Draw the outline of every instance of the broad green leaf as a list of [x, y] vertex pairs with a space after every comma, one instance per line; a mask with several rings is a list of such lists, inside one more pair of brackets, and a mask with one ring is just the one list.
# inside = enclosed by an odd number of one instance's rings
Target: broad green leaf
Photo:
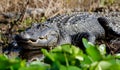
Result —
[[109, 70], [109, 68], [110, 68], [112, 64], [110, 62], [106, 61], [103, 61], [99, 62], [99, 63], [96, 67], [95, 69], [98, 70]]
[[31, 61], [33, 62], [29, 63], [29, 66], [40, 66], [49, 67], [49, 65], [39, 61]]
[[72, 53], [72, 55], [79, 55], [77, 54], [82, 55], [83, 53], [83, 51], [79, 48], [75, 46], [72, 45], [71, 47]]
[[52, 61], [56, 61], [55, 60], [50, 53], [48, 53], [46, 49], [42, 49], [41, 51], [42, 51], [44, 55], [51, 59]]
[[89, 67], [92, 62], [89, 56], [88, 56], [84, 54], [83, 58], [84, 56], [84, 60], [82, 62], [81, 60], [81, 65], [79, 65], [83, 68], [81, 69], [85, 69], [85, 70], [89, 68]]
[[47, 67], [45, 67], [39, 66], [41, 67], [37, 66], [31, 66], [27, 67], [23, 67], [18, 69], [21, 70], [47, 70]]
[[102, 56], [100, 52], [97, 47], [89, 42], [85, 39], [83, 37], [82, 41], [83, 39], [83, 43], [86, 48], [86, 53], [89, 54], [87, 55], [91, 57], [93, 61], [98, 61], [102, 59]]
[[68, 65], [67, 70], [83, 70], [81, 69], [76, 66], [69, 66]]
[[91, 47], [88, 45], [88, 41], [84, 38], [82, 38], [82, 41], [85, 48]]
[[65, 57], [63, 53], [52, 53], [52, 58], [53, 56], [54, 60], [59, 62], [65, 65], [66, 65], [65, 58], [67, 59], [67, 57]]
[[60, 65], [59, 69], [62, 70], [68, 70], [66, 66]]
[[65, 52], [71, 54], [72, 54], [72, 48], [71, 50], [72, 45], [70, 44], [63, 44], [63, 45], [56, 47], [49, 52], [62, 52], [60, 53]]
[[75, 56], [75, 58], [81, 61], [83, 61], [85, 59], [81, 56]]
[[96, 66], [97, 68], [98, 62], [94, 62], [90, 64], [89, 70], [95, 70]]
[[118, 53], [114, 55], [116, 58], [120, 58], [120, 53]]
[[[62, 65], [58, 62], [53, 62], [51, 66], [50, 70], [61, 70], [61, 68], [63, 69], [67, 67], [63, 65]], [[61, 67], [61, 66], [62, 66], [63, 67]]]
[[111, 70], [120, 70], [120, 64], [119, 64], [115, 63], [117, 64], [112, 64], [110, 68], [108, 69]]
[[50, 68], [51, 67], [47, 64], [37, 61], [34, 61], [30, 63], [30, 65], [29, 63], [27, 67], [23, 67], [19, 69], [21, 70], [45, 70]]
[[63, 52], [65, 52], [71, 54], [72, 54], [72, 51], [71, 46], [73, 45], [69, 44], [65, 44], [61, 45]]
[[93, 46], [89, 47], [86, 49], [86, 51], [89, 57], [90, 56], [91, 57], [93, 61], [98, 61], [102, 59], [102, 56], [97, 48], [98, 47], [91, 47]]
[[4, 70], [9, 69], [16, 70], [20, 68], [21, 67], [25, 67], [26, 65], [25, 66], [26, 62], [21, 60], [15, 59], [10, 59], [5, 55], [0, 55], [0, 70]]
[[8, 60], [8, 59], [7, 55], [3, 54], [4, 55], [0, 54], [0, 60]]
[[53, 49], [49, 51], [51, 52], [62, 52], [62, 47], [60, 46], [58, 46]]

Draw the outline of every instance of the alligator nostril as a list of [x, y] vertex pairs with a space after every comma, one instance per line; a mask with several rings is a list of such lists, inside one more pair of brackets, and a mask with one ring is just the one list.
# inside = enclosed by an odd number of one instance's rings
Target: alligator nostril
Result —
[[14, 39], [16, 40], [20, 40], [22, 37], [18, 35], [15, 35]]
[[17, 41], [28, 41], [28, 39], [26, 38], [24, 38], [20, 35], [15, 35], [14, 39]]

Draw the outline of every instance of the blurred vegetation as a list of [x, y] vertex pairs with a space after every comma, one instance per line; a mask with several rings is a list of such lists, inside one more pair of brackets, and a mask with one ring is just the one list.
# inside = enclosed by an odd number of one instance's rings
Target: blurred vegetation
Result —
[[86, 39], [83, 38], [83, 41], [85, 49], [84, 53], [80, 48], [79, 48], [70, 44], [64, 44], [60, 46], [56, 47], [48, 52], [46, 49], [42, 49], [42, 51], [45, 57], [42, 61], [36, 60], [38, 61], [33, 61], [29, 63], [28, 64], [25, 60], [21, 60], [17, 58], [15, 59], [11, 59], [9, 58], [5, 55], [0, 55], [0, 70], [120, 70], [120, 54], [116, 54], [112, 55], [106, 53], [106, 49], [105, 45], [101, 44], [103, 45], [97, 46], [99, 45], [94, 45], [86, 40]]

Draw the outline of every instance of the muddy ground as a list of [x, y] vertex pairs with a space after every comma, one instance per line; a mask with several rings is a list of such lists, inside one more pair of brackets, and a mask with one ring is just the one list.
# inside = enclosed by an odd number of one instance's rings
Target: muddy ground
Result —
[[[120, 12], [120, 1], [118, 0], [0, 0], [0, 53], [2, 53], [2, 49], [8, 47], [13, 40], [14, 35], [19, 33], [25, 29], [26, 28], [30, 26], [31, 26], [32, 23], [38, 22], [42, 22], [46, 20], [47, 18], [52, 17], [59, 14], [75, 12], [102, 12], [106, 13], [113, 12]], [[113, 36], [111, 36], [111, 37], [104, 41], [99, 41], [98, 44], [102, 44], [102, 43], [106, 44], [108, 52], [112, 54], [120, 52], [120, 38], [117, 38]], [[114, 40], [109, 40], [112, 39]], [[14, 54], [16, 54], [15, 52]], [[10, 56], [12, 56], [11, 54]]]

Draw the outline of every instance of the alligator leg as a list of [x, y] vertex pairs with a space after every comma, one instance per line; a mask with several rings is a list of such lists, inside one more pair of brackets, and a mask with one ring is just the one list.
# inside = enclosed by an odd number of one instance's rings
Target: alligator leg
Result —
[[96, 37], [90, 33], [86, 32], [82, 32], [84, 33], [79, 33], [71, 36], [71, 40], [72, 38], [71, 42], [72, 44], [77, 46], [84, 50], [82, 39], [82, 38], [86, 38], [88, 41], [94, 44], [96, 39]]
[[59, 45], [66, 44], [67, 43], [75, 45], [79, 47], [83, 47], [82, 38], [85, 38], [90, 42], [94, 44], [96, 39], [96, 38], [93, 34], [86, 32], [82, 32], [84, 33], [79, 33], [71, 36], [66, 34], [66, 35], [60, 37], [62, 38], [59, 38], [58, 46]]
[[99, 22], [105, 30], [107, 35], [108, 33], [111, 34], [118, 36], [120, 36], [120, 22], [119, 18], [111, 17], [113, 18], [100, 17], [98, 19]]
[[91, 34], [89, 34], [88, 41], [94, 44], [95, 44], [95, 41], [96, 39], [95, 35]]
[[58, 41], [58, 45], [66, 44], [67, 43], [71, 44], [71, 37], [68, 35], [63, 35], [65, 36], [60, 36], [59, 40]]

